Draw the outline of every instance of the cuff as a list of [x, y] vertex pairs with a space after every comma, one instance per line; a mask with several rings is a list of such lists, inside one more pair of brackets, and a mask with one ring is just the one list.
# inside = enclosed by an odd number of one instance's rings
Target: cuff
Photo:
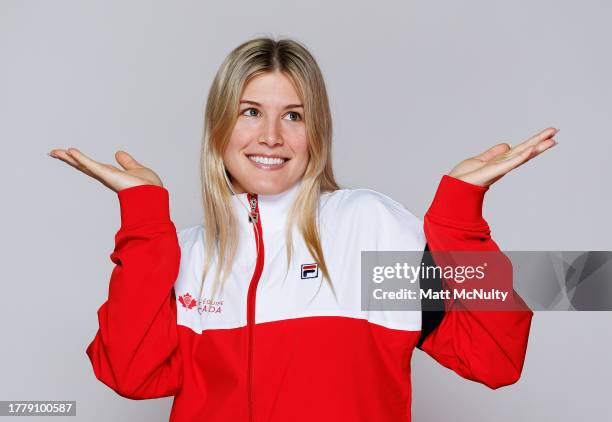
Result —
[[481, 186], [469, 183], [448, 175], [443, 175], [437, 189], [436, 193], [427, 213], [453, 222], [464, 223], [476, 226], [488, 226], [482, 215], [482, 211], [484, 196], [490, 187], [486, 186]]
[[168, 190], [161, 186], [147, 184], [135, 186], [123, 189], [116, 193], [120, 202], [121, 228], [153, 221], [158, 222], [170, 221], [169, 198], [169, 194]]

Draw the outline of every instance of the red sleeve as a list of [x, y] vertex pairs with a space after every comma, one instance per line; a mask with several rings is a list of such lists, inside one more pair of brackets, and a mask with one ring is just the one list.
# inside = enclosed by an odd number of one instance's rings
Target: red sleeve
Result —
[[176, 304], [173, 287], [178, 274], [180, 261], [180, 249], [175, 227], [170, 218], [169, 205], [169, 192], [164, 188], [153, 185], [141, 185], [124, 189], [117, 193], [120, 204], [121, 226], [115, 236], [115, 247], [109, 258], [115, 265], [111, 275], [107, 300], [98, 310], [99, 329], [86, 351], [98, 379], [122, 396], [133, 399], [145, 399], [175, 395], [182, 383], [182, 364], [178, 348]]
[[[512, 288], [512, 293], [507, 300], [512, 302], [512, 309], [519, 309], [509, 311], [485, 310], [453, 311], [453, 308], [469, 309], [469, 305], [457, 300], [451, 302], [439, 324], [424, 340], [419, 347], [431, 356], [442, 365], [453, 370], [462, 377], [482, 383], [493, 389], [512, 384], [519, 380], [522, 371], [533, 313]], [[482, 207], [484, 195], [488, 188], [472, 184], [444, 174], [438, 188], [433, 201], [424, 218], [424, 229], [429, 249], [433, 251], [499, 251], [499, 247], [490, 236], [490, 228], [482, 216]]]

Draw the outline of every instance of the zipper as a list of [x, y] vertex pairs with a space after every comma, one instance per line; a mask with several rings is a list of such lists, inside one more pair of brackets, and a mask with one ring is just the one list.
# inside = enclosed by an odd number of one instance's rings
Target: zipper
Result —
[[264, 260], [264, 249], [262, 228], [258, 205], [258, 195], [248, 193], [247, 197], [250, 207], [249, 222], [253, 224], [253, 229], [256, 243], [257, 253], [257, 257], [255, 269], [249, 284], [247, 296], [247, 331], [248, 361], [247, 370], [248, 368], [247, 381], [248, 405], [249, 421], [254, 422], [254, 406], [253, 375], [254, 371], [253, 364], [253, 355], [255, 315], [256, 296], [257, 286], [263, 270]]

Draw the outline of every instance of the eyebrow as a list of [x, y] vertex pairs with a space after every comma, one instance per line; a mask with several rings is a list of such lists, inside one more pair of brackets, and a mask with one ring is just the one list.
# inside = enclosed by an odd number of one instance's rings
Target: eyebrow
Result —
[[[261, 104], [257, 102], [249, 100], [240, 100], [241, 105], [242, 103], [246, 103], [251, 104], [262, 107], [261, 106]], [[301, 104], [288, 104], [290, 105], [286, 105], [284, 109], [294, 108], [298, 108], [299, 107], [303, 108], [303, 105]]]

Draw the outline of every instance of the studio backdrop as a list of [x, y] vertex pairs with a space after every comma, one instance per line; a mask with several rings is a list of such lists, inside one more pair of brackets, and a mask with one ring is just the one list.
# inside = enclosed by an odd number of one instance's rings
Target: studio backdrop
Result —
[[[107, 296], [113, 264], [109, 258], [120, 222], [117, 194], [46, 154], [52, 149], [74, 147], [99, 161], [113, 164], [115, 151], [125, 150], [158, 173], [170, 195], [171, 218], [178, 229], [199, 224], [202, 218], [199, 159], [205, 102], [215, 73], [226, 55], [239, 44], [256, 36], [287, 37], [303, 42], [317, 59], [326, 82], [333, 118], [333, 166], [342, 188], [368, 188], [388, 195], [421, 219], [428, 209], [440, 180], [458, 162], [503, 141], [514, 146], [546, 127], [560, 128], [555, 147], [494, 183], [486, 194], [483, 213], [500, 248], [505, 251], [612, 251], [612, 202], [610, 193], [612, 144], [608, 130], [612, 109], [611, 5], [602, 1], [369, 1], [264, 2], [0, 0], [0, 137], [2, 141], [2, 293], [0, 297], [0, 401], [76, 401], [76, 416], [58, 417], [70, 421], [167, 421], [173, 398], [142, 401], [124, 399], [96, 379], [85, 350], [99, 326], [96, 312]], [[535, 311], [523, 371], [519, 382], [496, 390], [462, 378], [417, 349], [411, 359], [413, 421], [607, 421], [612, 414], [608, 391], [612, 370], [612, 314], [604, 308], [559, 305], [553, 298]], [[599, 291], [606, 302], [611, 292], [604, 283]]]

